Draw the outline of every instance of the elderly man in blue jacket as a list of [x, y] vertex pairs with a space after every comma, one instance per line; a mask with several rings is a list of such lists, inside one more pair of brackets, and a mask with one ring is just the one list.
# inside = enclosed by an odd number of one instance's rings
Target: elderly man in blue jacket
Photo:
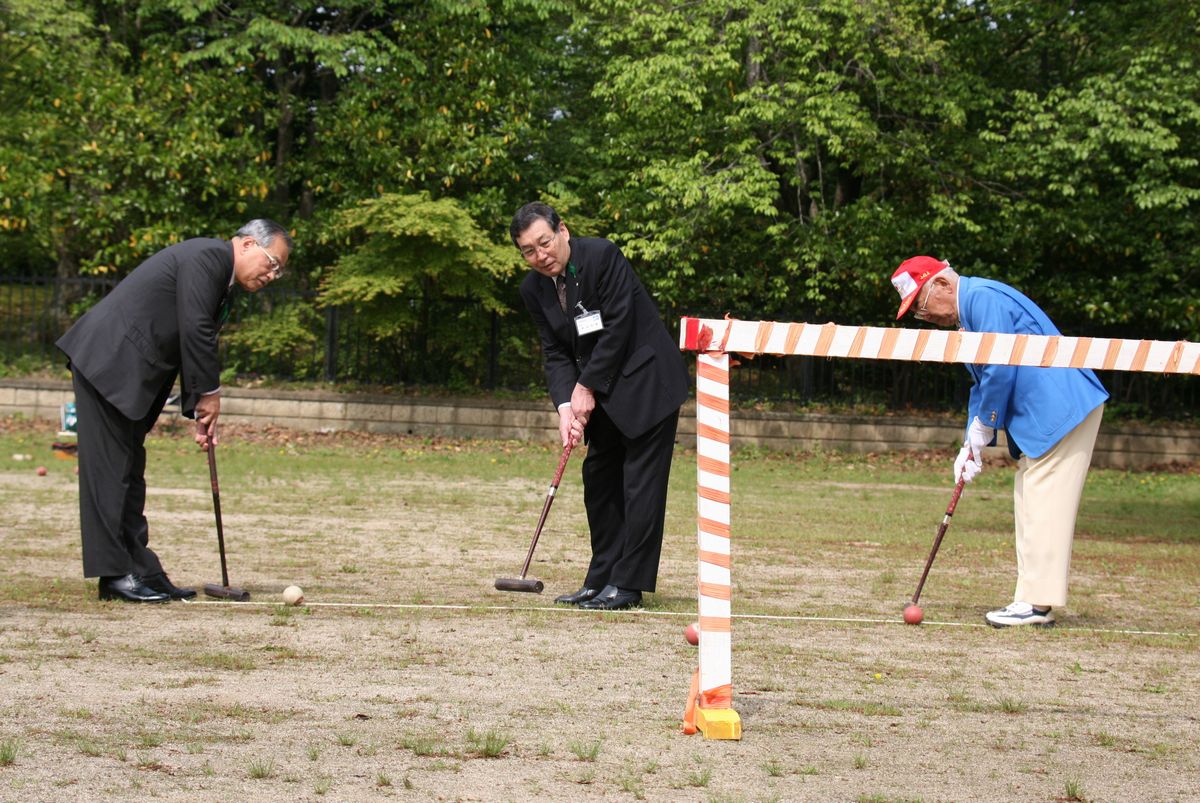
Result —
[[[954, 465], [954, 479], [969, 482], [983, 470], [982, 449], [995, 443], [996, 430], [1005, 429], [1010, 453], [1019, 461], [1014, 483], [1014, 515], [1018, 576], [1013, 603], [985, 615], [994, 628], [1022, 625], [1049, 626], [1055, 621], [1052, 609], [1066, 604], [1071, 551], [1078, 508], [1108, 393], [1091, 370], [993, 365], [967, 365], [975, 384], [970, 391], [966, 436]], [[947, 262], [920, 255], [904, 261], [891, 278], [902, 299], [897, 320], [913, 308], [916, 319], [972, 332], [1038, 335], [1059, 335], [1058, 329], [1035, 303], [1017, 290], [995, 281], [958, 275]]]

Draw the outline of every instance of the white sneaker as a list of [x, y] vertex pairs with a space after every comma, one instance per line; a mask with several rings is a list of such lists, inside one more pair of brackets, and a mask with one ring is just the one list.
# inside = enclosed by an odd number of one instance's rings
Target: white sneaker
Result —
[[985, 616], [986, 622], [996, 628], [1025, 625], [1031, 625], [1044, 627], [1053, 625], [1055, 621], [1052, 609], [1038, 610], [1028, 603], [1024, 602], [1014, 602], [1002, 609], [988, 612]]

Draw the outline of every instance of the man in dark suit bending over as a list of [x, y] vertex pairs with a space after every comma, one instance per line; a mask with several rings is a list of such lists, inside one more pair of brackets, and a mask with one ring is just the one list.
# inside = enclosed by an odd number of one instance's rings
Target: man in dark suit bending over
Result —
[[197, 420], [196, 443], [205, 450], [220, 412], [218, 334], [235, 283], [254, 293], [281, 275], [294, 245], [286, 229], [271, 220], [256, 219], [243, 226], [231, 240], [195, 238], [164, 249], [142, 263], [56, 342], [69, 359], [76, 399], [83, 576], [99, 578], [99, 598], [148, 603], [193, 597], [196, 592], [173, 585], [149, 543], [148, 525], [144, 512], [146, 494], [144, 441], [163, 408], [178, 376], [182, 413]]
[[558, 411], [562, 444], [587, 441], [588, 451], [582, 468], [585, 504], [591, 533], [592, 558], [581, 589], [559, 597], [556, 601], [586, 608], [616, 610], [641, 604], [642, 593], [655, 591], [663, 533], [668, 481], [679, 411], [688, 394], [688, 377], [681, 353], [660, 318], [656, 306], [618, 247], [607, 239], [573, 238], [555, 210], [542, 203], [529, 203], [517, 211], [510, 226], [510, 237], [532, 269], [521, 284], [520, 293], [539, 331], [550, 396]]

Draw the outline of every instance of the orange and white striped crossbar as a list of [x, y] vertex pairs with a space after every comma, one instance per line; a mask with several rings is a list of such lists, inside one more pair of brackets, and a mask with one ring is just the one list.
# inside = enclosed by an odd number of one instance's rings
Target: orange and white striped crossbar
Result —
[[695, 318], [686, 317], [681, 320], [680, 348], [693, 351], [715, 351], [753, 355], [766, 354], [955, 363], [1053, 367], [1200, 375], [1200, 343], [1189, 341], [1167, 341], [1033, 335], [859, 326]]

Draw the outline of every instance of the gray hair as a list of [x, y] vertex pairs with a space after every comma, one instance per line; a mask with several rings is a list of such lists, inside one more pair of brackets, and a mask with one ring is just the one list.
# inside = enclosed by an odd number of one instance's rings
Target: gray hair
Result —
[[236, 232], [236, 236], [252, 238], [262, 246], [267, 247], [278, 237], [282, 237], [290, 254], [294, 247], [293, 239], [285, 228], [278, 223], [269, 219], [253, 219], [244, 225]]

